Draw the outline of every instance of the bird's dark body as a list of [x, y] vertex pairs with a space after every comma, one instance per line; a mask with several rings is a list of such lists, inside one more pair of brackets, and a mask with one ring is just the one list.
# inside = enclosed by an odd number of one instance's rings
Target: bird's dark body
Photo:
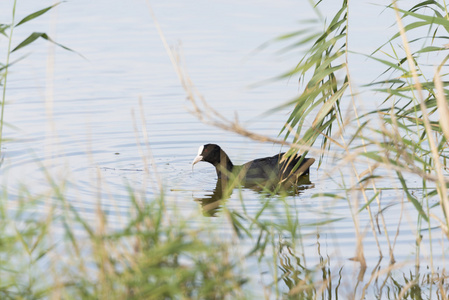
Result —
[[[244, 170], [246, 170], [246, 174], [245, 176], [246, 180], [272, 179], [276, 179], [280, 180], [284, 178], [288, 177], [301, 158], [301, 156], [297, 156], [291, 160], [288, 158], [281, 162], [282, 159], [285, 153], [281, 153], [273, 156], [264, 158], [256, 159], [245, 164], [240, 167]], [[305, 174], [309, 172], [309, 167], [306, 171], [302, 173]], [[309, 159], [304, 159], [303, 163], [307, 161]]]

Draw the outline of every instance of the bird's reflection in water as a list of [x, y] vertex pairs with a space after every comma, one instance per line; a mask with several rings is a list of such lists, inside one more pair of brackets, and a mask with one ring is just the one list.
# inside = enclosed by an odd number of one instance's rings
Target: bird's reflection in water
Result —
[[[314, 187], [314, 184], [310, 181], [309, 174], [306, 174], [301, 176], [293, 182], [288, 181], [281, 183], [278, 182], [274, 183], [247, 183], [240, 186], [249, 189], [266, 196], [278, 195], [289, 196], [293, 196], [301, 194], [304, 190], [309, 189]], [[201, 198], [194, 198], [194, 200], [199, 202], [202, 207], [204, 215], [214, 217], [219, 212], [224, 201], [228, 199], [232, 194], [234, 188], [239, 188], [239, 185], [225, 181], [226, 180], [217, 179], [216, 185], [214, 189]]]

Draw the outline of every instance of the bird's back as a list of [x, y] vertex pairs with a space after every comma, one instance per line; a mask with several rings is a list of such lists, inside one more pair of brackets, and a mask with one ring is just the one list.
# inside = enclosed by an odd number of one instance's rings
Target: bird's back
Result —
[[[292, 170], [295, 168], [296, 164], [300, 161], [301, 157], [297, 155], [293, 159], [289, 158], [281, 162], [282, 157], [286, 153], [281, 153], [273, 156], [264, 158], [256, 159], [247, 163], [242, 166], [242, 170], [246, 172], [245, 177], [246, 180], [256, 180], [260, 179], [267, 180], [277, 180], [285, 178], [291, 175]], [[305, 170], [300, 170], [301, 174], [296, 175], [298, 176], [309, 172], [309, 166], [314, 162], [308, 162], [311, 164], [306, 166]], [[307, 163], [308, 159], [304, 159], [302, 162], [300, 167], [295, 170], [295, 174], [299, 169], [299, 168]]]

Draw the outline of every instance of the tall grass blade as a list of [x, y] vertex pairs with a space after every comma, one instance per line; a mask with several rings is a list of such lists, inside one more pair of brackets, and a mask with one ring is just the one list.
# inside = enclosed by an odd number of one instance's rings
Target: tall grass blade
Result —
[[405, 180], [400, 172], [396, 172], [397, 175], [400, 181], [404, 191], [406, 195], [408, 200], [413, 204], [420, 216], [427, 222], [429, 222], [429, 219], [422, 206], [416, 198], [412, 196], [406, 184]]
[[39, 38], [42, 38], [48, 41], [53, 43], [58, 46], [64, 49], [72, 52], [77, 53], [77, 52], [71, 49], [52, 40], [46, 33], [38, 32], [34, 32], [31, 34], [17, 46], [10, 52], [14, 52], [32, 43]]
[[43, 9], [33, 13], [25, 17], [14, 26], [17, 27], [40, 16], [44, 14], [53, 8], [57, 6], [63, 2], [57, 2], [55, 4]]

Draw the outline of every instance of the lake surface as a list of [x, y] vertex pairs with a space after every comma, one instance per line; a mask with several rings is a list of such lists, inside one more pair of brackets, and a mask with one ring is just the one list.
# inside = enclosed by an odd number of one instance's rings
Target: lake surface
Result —
[[[276, 145], [259, 143], [202, 123], [189, 112], [192, 108], [175, 73], [144, 1], [80, 1], [63, 2], [54, 12], [15, 29], [13, 46], [33, 31], [47, 32], [54, 40], [82, 54], [85, 58], [42, 41], [12, 54], [14, 59], [26, 54], [26, 58], [12, 68], [8, 79], [6, 117], [5, 137], [11, 140], [3, 145], [2, 180], [13, 208], [25, 185], [31, 194], [51, 193], [45, 168], [57, 183], [67, 182], [65, 192], [74, 207], [88, 220], [94, 221], [99, 189], [103, 208], [114, 222], [110, 225], [119, 227], [126, 217], [123, 211], [130, 207], [128, 186], [141, 190], [150, 201], [159, 194], [158, 181], [162, 183], [169, 205], [191, 221], [192, 227], [207, 222], [215, 223], [226, 237], [231, 231], [230, 224], [221, 213], [222, 205], [212, 205], [214, 218], [206, 217], [211, 206], [202, 207], [199, 199], [211, 197], [216, 183], [215, 171], [210, 164], [198, 163], [193, 172], [191, 164], [199, 146], [208, 143], [219, 143], [236, 164], [277, 153], [282, 149]], [[301, 28], [301, 24], [314, 15], [308, 1], [286, 1], [213, 1], [153, 1], [151, 5], [169, 44], [178, 47], [192, 81], [211, 106], [230, 119], [237, 113], [240, 121], [253, 131], [273, 137], [277, 136], [289, 113], [288, 109], [263, 117], [263, 113], [295, 97], [300, 90], [296, 78], [251, 86], [278, 75], [294, 66], [303, 54], [297, 51], [281, 55], [275, 53], [285, 44], [274, 44], [264, 50], [257, 50], [259, 46], [277, 36]], [[314, 267], [325, 257], [334, 275], [341, 269], [342, 286], [352, 286], [358, 275], [359, 264], [348, 259], [355, 256], [356, 242], [354, 227], [347, 201], [311, 196], [320, 193], [341, 193], [343, 186], [337, 181], [339, 161], [328, 157], [319, 168], [317, 162], [311, 169], [310, 180], [299, 195], [286, 197], [286, 201], [300, 220], [303, 251], [300, 255], [307, 259], [307, 266]], [[399, 268], [398, 273], [415, 269], [417, 229], [416, 211], [403, 194], [396, 191], [387, 173], [382, 187], [393, 189], [382, 191], [381, 196], [389, 238], [392, 243], [399, 229], [394, 248], [395, 259], [407, 265]], [[351, 5], [350, 43], [355, 51], [369, 53], [396, 31], [391, 28], [391, 13], [365, 2]], [[360, 213], [359, 219], [368, 269], [355, 295], [360, 296], [363, 285], [368, 284], [371, 272], [377, 268], [377, 263], [384, 267], [388, 265], [388, 243], [382, 228], [378, 237], [384, 258], [380, 258], [367, 213]], [[268, 198], [254, 190], [242, 189], [243, 206], [237, 190], [226, 202], [227, 210], [257, 214]], [[351, 70], [355, 83], [365, 83], [376, 78], [381, 71], [362, 57], [353, 54], [354, 65]], [[50, 1], [27, 1], [18, 2], [17, 20], [48, 5]], [[449, 264], [440, 255], [448, 245], [434, 242], [433, 249], [438, 268], [447, 268]], [[424, 239], [420, 255], [422, 269], [429, 267], [429, 241]], [[361, 110], [377, 106], [376, 95], [365, 92]], [[256, 278], [250, 286], [256, 286], [264, 269], [255, 267], [257, 261], [249, 261], [248, 267]], [[11, 2], [0, 11], [1, 23], [9, 23], [11, 8]], [[269, 199], [275, 210], [284, 208], [284, 203], [275, 197]], [[262, 218], [273, 219], [286, 217], [268, 211]], [[328, 3], [323, 14], [330, 14], [339, 4]], [[343, 288], [333, 292], [343, 297], [354, 292]], [[343, 219], [324, 226], [312, 225], [330, 219]], [[374, 282], [366, 293], [372, 298], [378, 287]], [[242, 248], [249, 249], [253, 241], [242, 241]], [[145, 130], [152, 156], [147, 152]], [[372, 204], [373, 214], [378, 212], [377, 204]], [[347, 185], [354, 184], [348, 175]], [[364, 203], [361, 194], [359, 207]], [[41, 209], [47, 210], [44, 202]]]

